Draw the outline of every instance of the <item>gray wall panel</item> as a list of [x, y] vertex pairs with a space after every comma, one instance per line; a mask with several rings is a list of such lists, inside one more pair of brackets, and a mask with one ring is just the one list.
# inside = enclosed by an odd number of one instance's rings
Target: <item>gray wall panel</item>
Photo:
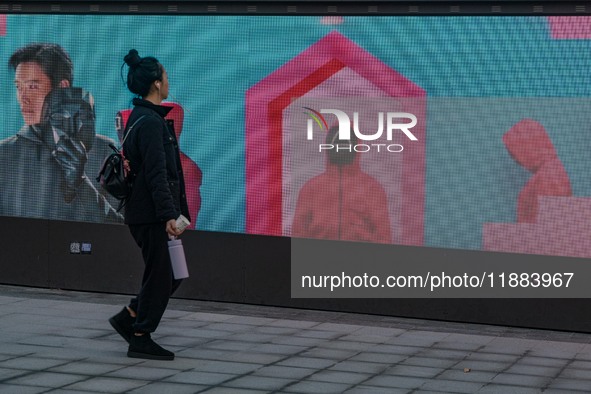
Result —
[[[191, 231], [182, 236], [191, 276], [183, 284], [176, 295], [183, 298], [362, 313], [464, 322], [591, 332], [591, 301], [587, 299], [296, 299], [290, 298], [290, 261], [291, 243], [289, 238], [195, 231]], [[63, 222], [2, 217], [0, 221], [0, 236], [3, 244], [0, 250], [0, 283], [76, 290], [133, 294], [139, 288], [142, 270], [141, 255], [126, 226]], [[433, 248], [415, 248], [390, 246], [395, 249], [402, 248], [404, 252], [442, 259], [473, 259], [485, 256], [491, 258], [490, 253], [458, 250], [440, 250]], [[70, 254], [69, 245], [71, 241], [92, 242], [92, 255]], [[497, 254], [491, 257], [520, 259], [520, 255]], [[561, 258], [555, 257], [558, 264]]]

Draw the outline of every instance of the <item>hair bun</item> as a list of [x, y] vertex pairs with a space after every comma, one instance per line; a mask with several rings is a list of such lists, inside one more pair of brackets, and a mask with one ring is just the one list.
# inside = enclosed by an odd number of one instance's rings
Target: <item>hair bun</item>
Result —
[[140, 63], [142, 59], [139, 55], [137, 50], [133, 49], [131, 49], [127, 55], [124, 58], [125, 63], [130, 67], [132, 67], [136, 66]]

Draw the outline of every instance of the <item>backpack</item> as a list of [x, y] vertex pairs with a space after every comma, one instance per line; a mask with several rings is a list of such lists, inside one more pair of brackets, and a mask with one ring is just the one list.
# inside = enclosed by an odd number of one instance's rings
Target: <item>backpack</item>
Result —
[[133, 123], [128, 130], [121, 143], [121, 148], [117, 148], [113, 143], [109, 144], [114, 153], [109, 154], [105, 159], [103, 163], [96, 179], [104, 190], [120, 202], [117, 211], [121, 210], [130, 196], [133, 184], [133, 179], [126, 167], [125, 161], [125, 157], [121, 149], [126, 139], [132, 130], [145, 115], [143, 115]]

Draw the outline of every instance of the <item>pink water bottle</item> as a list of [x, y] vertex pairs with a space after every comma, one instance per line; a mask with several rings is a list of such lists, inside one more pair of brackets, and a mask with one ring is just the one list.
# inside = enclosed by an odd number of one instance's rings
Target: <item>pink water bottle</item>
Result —
[[[168, 241], [168, 247], [171, 263], [174, 279], [183, 279], [189, 277], [188, 269], [187, 265], [183, 246], [181, 240], [175, 238]], [[182, 214], [177, 220], [176, 225], [179, 230], [184, 230], [190, 223]]]
[[183, 247], [181, 239], [174, 239], [168, 241], [168, 247], [172, 268], [174, 279], [181, 279], [189, 277], [187, 264]]

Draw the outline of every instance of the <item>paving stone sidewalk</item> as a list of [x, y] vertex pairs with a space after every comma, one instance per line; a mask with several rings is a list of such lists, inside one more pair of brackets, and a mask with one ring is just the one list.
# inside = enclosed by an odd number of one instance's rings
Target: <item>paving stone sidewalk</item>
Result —
[[126, 343], [112, 329], [106, 320], [129, 300], [127, 296], [5, 286], [0, 286], [0, 393], [155, 393], [159, 394], [206, 393], [349, 393], [591, 393], [591, 335], [583, 334], [440, 322], [389, 317], [183, 300], [173, 300], [154, 338], [158, 342], [176, 353], [175, 361], [152, 361], [126, 358]]

